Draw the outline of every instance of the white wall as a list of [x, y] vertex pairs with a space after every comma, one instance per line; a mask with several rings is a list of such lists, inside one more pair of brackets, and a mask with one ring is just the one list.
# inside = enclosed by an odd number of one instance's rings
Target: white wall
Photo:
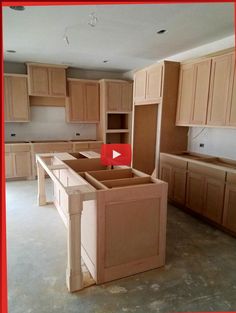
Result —
[[[31, 108], [31, 121], [27, 123], [5, 123], [5, 141], [32, 140], [40, 140], [81, 139], [89, 139], [93, 140], [96, 139], [96, 124], [70, 124], [65, 122], [65, 107], [50, 107], [36, 106]], [[11, 137], [12, 132], [16, 134], [16, 137]], [[76, 136], [76, 133], [80, 133], [80, 136]]]
[[[208, 154], [218, 156], [235, 159], [236, 161], [236, 129], [209, 128], [206, 128], [198, 137], [194, 139], [194, 138], [201, 130], [201, 128], [195, 127], [190, 127], [189, 131], [188, 144], [188, 150], [195, 152], [200, 152], [204, 154]], [[222, 39], [187, 51], [167, 57], [166, 60], [178, 61], [179, 62], [203, 56], [222, 50], [236, 46], [235, 45], [235, 36], [233, 35]], [[134, 70], [124, 74], [124, 77], [131, 79], [133, 79]], [[199, 147], [200, 143], [204, 143], [204, 148]]]
[[[5, 141], [38, 140], [77, 139], [89, 139], [93, 140], [96, 139], [96, 124], [70, 124], [65, 122], [65, 108], [61, 107], [48, 107], [38, 106], [36, 107], [31, 107], [31, 121], [28, 123], [5, 123]], [[67, 77], [86, 79], [98, 79], [105, 78], [122, 79], [123, 77], [121, 72], [114, 72], [98, 71], [86, 70], [75, 68], [67, 68]], [[4, 62], [4, 73], [13, 73], [26, 74], [26, 68], [25, 64], [16, 62]], [[11, 137], [12, 132], [16, 134], [16, 137]], [[80, 136], [76, 136], [76, 133], [80, 133]]]

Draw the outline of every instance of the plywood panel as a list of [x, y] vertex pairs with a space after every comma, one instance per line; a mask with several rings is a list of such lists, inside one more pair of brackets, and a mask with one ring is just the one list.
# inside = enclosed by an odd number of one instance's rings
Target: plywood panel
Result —
[[157, 114], [158, 104], [153, 104], [151, 105], [139, 105], [134, 107], [134, 119], [133, 142], [133, 167], [145, 173], [150, 174], [154, 171], [155, 167], [156, 146], [157, 126]]
[[86, 117], [86, 121], [90, 121], [97, 122], [99, 121], [99, 108], [100, 110], [99, 103], [99, 84], [97, 83], [87, 83], [84, 85], [85, 91], [85, 105]]
[[225, 193], [224, 212], [223, 221], [223, 225], [230, 230], [236, 232], [236, 185], [232, 185], [228, 184], [227, 183]]
[[47, 67], [35, 66], [30, 66], [28, 67], [29, 75], [29, 95], [42, 96], [49, 96], [50, 92], [49, 87], [49, 74], [48, 69]]
[[61, 97], [65, 97], [66, 95], [66, 73], [65, 69], [61, 68], [49, 68], [49, 79], [50, 85], [49, 83], [50, 89], [50, 95], [52, 96]]
[[143, 70], [136, 72], [134, 76], [134, 101], [135, 103], [142, 102], [146, 97], [146, 86], [147, 72], [146, 70]]

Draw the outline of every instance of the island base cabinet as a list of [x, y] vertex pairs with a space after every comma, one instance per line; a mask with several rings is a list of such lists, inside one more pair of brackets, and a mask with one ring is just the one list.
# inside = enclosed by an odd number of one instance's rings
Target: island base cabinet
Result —
[[223, 221], [223, 226], [232, 231], [236, 233], [236, 185], [233, 185], [227, 184], [225, 190], [224, 212]]

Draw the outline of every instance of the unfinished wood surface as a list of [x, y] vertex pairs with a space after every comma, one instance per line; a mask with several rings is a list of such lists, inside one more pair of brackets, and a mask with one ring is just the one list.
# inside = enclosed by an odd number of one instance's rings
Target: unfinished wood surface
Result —
[[99, 84], [96, 82], [93, 83], [89, 82], [91, 83], [87, 83], [84, 85], [85, 93], [85, 110], [86, 114], [85, 116], [85, 120], [89, 122], [98, 122], [99, 120]]
[[49, 96], [49, 77], [48, 68], [46, 67], [35, 66], [31, 65], [33, 66], [28, 66], [28, 81], [29, 91], [29, 95], [42, 96]]
[[166, 208], [167, 186], [164, 184], [160, 185], [155, 184], [144, 186], [131, 186], [124, 189], [120, 189], [104, 191], [99, 191], [97, 195], [97, 201], [99, 209], [98, 214], [98, 257], [97, 282], [101, 283], [157, 267], [163, 266], [165, 262], [165, 243], [166, 221]]
[[194, 87], [192, 103], [190, 120], [189, 123], [192, 124], [202, 125], [206, 124], [207, 112], [208, 99], [210, 82], [211, 64], [211, 59], [208, 59], [194, 64], [194, 76], [193, 85]]
[[188, 172], [187, 179], [187, 183], [186, 202], [186, 206], [190, 209], [198, 213], [202, 214], [203, 206], [204, 185], [204, 175], [193, 172]]
[[126, 83], [126, 82], [122, 84], [122, 93], [121, 112], [130, 112], [132, 111], [132, 107], [133, 101], [132, 102], [133, 96], [133, 86], [132, 82]]
[[151, 184], [153, 183], [150, 177], [133, 177], [131, 178], [126, 178], [114, 179], [102, 181], [100, 182], [103, 184], [107, 187], [110, 188], [116, 188], [120, 187], [133, 186], [145, 184]]
[[173, 198], [172, 180], [172, 167], [168, 164], [165, 163], [161, 161], [160, 164], [160, 170], [159, 175], [160, 179], [167, 183], [168, 185], [168, 198], [171, 199]]
[[31, 177], [32, 173], [31, 158], [31, 153], [29, 152], [18, 152], [14, 154], [14, 159], [15, 173], [15, 177]]
[[155, 168], [156, 154], [156, 147], [157, 125], [157, 111], [158, 107], [156, 103], [151, 105], [139, 105], [134, 107], [134, 116], [133, 139], [133, 161], [132, 165], [134, 168], [146, 173], [151, 174]]
[[15, 176], [14, 173], [14, 155], [10, 152], [5, 152], [5, 174], [6, 178], [13, 178]]
[[228, 229], [236, 233], [236, 209], [235, 211], [236, 205], [236, 184], [228, 184], [230, 183], [226, 184], [225, 193], [224, 206], [223, 225]]
[[162, 96], [162, 92], [163, 74], [163, 64], [157, 64], [147, 68], [146, 88], [146, 100], [150, 101], [152, 103], [159, 103]]
[[29, 100], [27, 84], [27, 79], [26, 75], [11, 75], [9, 74], [4, 76], [4, 88], [5, 96], [4, 94], [5, 122], [25, 122], [29, 121], [30, 117], [29, 106]]
[[128, 168], [130, 169], [108, 169], [105, 171], [92, 171], [88, 172], [89, 174], [98, 180], [101, 181], [109, 180], [113, 179], [130, 178], [135, 176], [132, 169]]
[[185, 170], [173, 167], [172, 169], [171, 176], [171, 183], [172, 195], [172, 199], [178, 203], [183, 204], [185, 204], [186, 189], [186, 185], [187, 171]]
[[134, 102], [137, 103], [144, 101], [145, 101], [146, 97], [146, 85], [147, 73], [146, 69], [138, 71], [134, 74], [134, 91], [133, 95], [134, 99]]
[[212, 70], [210, 88], [209, 100], [207, 120], [207, 124], [212, 125], [220, 125], [222, 126], [226, 124], [227, 110], [230, 101], [229, 96], [229, 89], [232, 83], [233, 75], [233, 61], [234, 55], [232, 53], [224, 55], [215, 57], [212, 60]]
[[233, 73], [234, 71], [233, 85], [232, 89], [230, 91], [231, 96], [230, 99], [227, 114], [227, 118], [226, 122], [227, 126], [236, 127], [236, 72], [235, 57], [235, 53], [233, 56]]
[[65, 102], [66, 102], [65, 98], [59, 97], [51, 97], [39, 96], [41, 97], [35, 96], [30, 96], [29, 98], [30, 106], [42, 106], [59, 107], [65, 107]]
[[193, 86], [194, 78], [194, 68], [193, 64], [183, 64], [185, 65], [181, 65], [180, 71], [179, 86], [178, 103], [176, 120], [176, 124], [179, 125], [189, 125], [190, 117], [191, 115], [192, 103], [194, 92], [194, 84]]
[[212, 178], [210, 177], [206, 177], [205, 180], [204, 192], [203, 215], [212, 220], [220, 224], [222, 223], [223, 204], [224, 200], [225, 183], [217, 179]]
[[66, 72], [64, 68], [52, 67], [50, 67], [49, 70], [49, 84], [50, 92], [49, 92], [51, 96], [60, 97], [66, 97]]

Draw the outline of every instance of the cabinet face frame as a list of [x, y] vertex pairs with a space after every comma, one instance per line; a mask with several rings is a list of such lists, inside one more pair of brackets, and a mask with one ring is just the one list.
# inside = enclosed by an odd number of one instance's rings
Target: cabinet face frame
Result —
[[147, 70], [145, 69], [143, 70], [141, 70], [135, 73], [134, 78], [134, 96], [133, 96], [135, 104], [146, 100], [146, 93], [147, 75]]
[[158, 64], [147, 69], [146, 80], [146, 92], [145, 96], [146, 100], [154, 101], [159, 103], [162, 96], [163, 76], [163, 64]]
[[232, 184], [228, 183], [226, 185], [225, 192], [223, 220], [223, 226], [236, 233], [236, 209], [235, 211], [236, 205], [236, 184]]
[[226, 125], [232, 127], [236, 127], [236, 69], [235, 54], [233, 54], [233, 73], [232, 86], [230, 89], [230, 94], [229, 99], [230, 99], [228, 107], [227, 114]]

